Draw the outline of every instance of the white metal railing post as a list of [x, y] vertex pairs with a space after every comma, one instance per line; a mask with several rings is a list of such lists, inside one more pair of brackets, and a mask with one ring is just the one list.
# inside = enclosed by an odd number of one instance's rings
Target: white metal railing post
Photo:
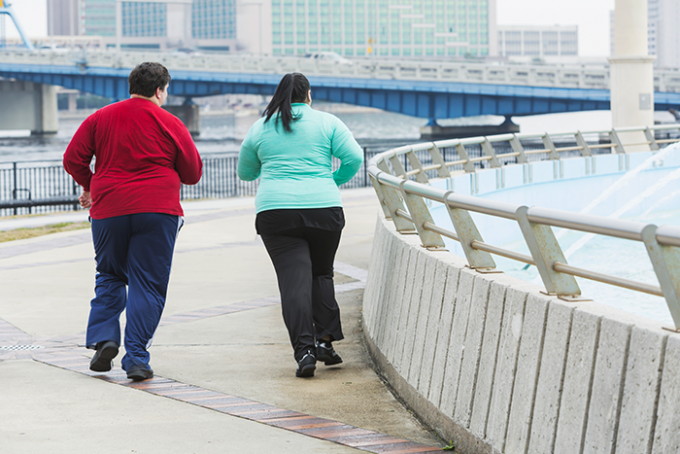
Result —
[[625, 150], [620, 139], [616, 130], [612, 129], [609, 134], [611, 143], [615, 145], [616, 153], [623, 154], [625, 154]]
[[415, 175], [416, 179], [419, 183], [428, 184], [429, 180], [425, 172], [419, 159], [418, 159], [414, 150], [407, 153], [407, 156], [412, 168], [419, 171]]
[[588, 156], [592, 156], [592, 153], [590, 149], [581, 132], [577, 131], [575, 135], [575, 137], [577, 144], [581, 147], [581, 155], [585, 157]]
[[659, 282], [662, 291], [675, 325], [675, 330], [680, 332], [680, 252], [677, 247], [660, 245], [656, 239], [657, 225], [648, 225], [642, 231], [642, 239]]
[[[460, 243], [470, 267], [480, 272], [491, 272], [495, 270], [496, 265], [490, 253], [478, 250], [472, 247], [472, 242], [475, 241], [483, 242], [483, 239], [468, 210], [453, 208], [447, 202], [445, 205], [459, 239]], [[444, 195], [444, 200], [447, 200], [449, 195], [454, 191], [449, 191]]]
[[379, 159], [376, 165], [382, 171], [390, 175], [392, 175], [392, 172], [389, 167], [387, 163], [384, 159]]
[[464, 160], [463, 167], [466, 172], [471, 173], [475, 172], [474, 164], [470, 160], [469, 156], [463, 144], [459, 143], [455, 145], [455, 147], [459, 156], [460, 160]]
[[514, 133], [513, 138], [509, 141], [511, 146], [514, 152], [519, 154], [517, 157], [517, 163], [529, 163], [524, 152], [524, 149], [520, 141]]
[[553, 268], [554, 262], [568, 263], [550, 226], [530, 222], [527, 213], [529, 208], [521, 205], [516, 212], [517, 221], [546, 289], [547, 293], [556, 295], [564, 299], [576, 300], [581, 293], [579, 286], [573, 276], [557, 272]]
[[560, 160], [560, 158], [556, 150], [554, 143], [547, 132], [542, 136], [543, 145], [544, 143], [545, 148], [549, 150], [549, 155], [551, 160]]
[[407, 178], [406, 171], [404, 167], [399, 159], [399, 155], [395, 154], [391, 157], [390, 158], [390, 162], [394, 171], [397, 176], [400, 176], [405, 179]]
[[375, 177], [374, 187], [379, 187], [375, 191], [381, 193], [384, 201], [384, 209], [386, 208], [389, 214], [389, 218], [391, 218], [395, 225], [396, 230], [402, 233], [413, 233], [416, 231], [413, 223], [409, 220], [399, 214], [399, 212], [407, 212], [402, 202], [401, 191], [399, 188], [393, 188], [380, 183], [380, 173], [379, 171]]
[[650, 150], [655, 151], [659, 150], [659, 147], [655, 139], [654, 131], [653, 131], [647, 126], [644, 131], [646, 138], [649, 143]]
[[485, 136], [483, 143], [482, 141], [481, 147], [485, 155], [491, 158], [490, 161], [490, 166], [493, 168], [502, 167], [498, 160], [494, 149], [489, 140]]
[[438, 147], [433, 143], [431, 148], [428, 149], [434, 164], [439, 165], [437, 169], [438, 175], [441, 178], [450, 178], [451, 175], [446, 166], [444, 160]]
[[420, 196], [408, 193], [405, 189], [405, 185], [413, 182], [405, 180], [400, 183], [400, 190], [404, 201], [406, 205], [414, 225], [422, 242], [422, 246], [431, 250], [440, 250], [445, 249], [445, 244], [441, 236], [436, 232], [426, 229], [426, 223], [433, 224], [433, 220], [429, 211], [424, 201]]
[[370, 180], [374, 188], [384, 214], [387, 219], [391, 219], [392, 215], [387, 204], [383, 189], [379, 181], [373, 175], [369, 174]]

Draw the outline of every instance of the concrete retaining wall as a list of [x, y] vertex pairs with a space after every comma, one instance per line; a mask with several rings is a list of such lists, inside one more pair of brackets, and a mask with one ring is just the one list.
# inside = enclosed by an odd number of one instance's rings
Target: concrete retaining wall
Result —
[[399, 235], [381, 213], [377, 223], [367, 285], [364, 297], [364, 331], [368, 347], [380, 370], [404, 401], [446, 440], [452, 440], [462, 453], [565, 453], [667, 454], [680, 452], [680, 335], [662, 329], [661, 324], [591, 302], [569, 303], [542, 294], [539, 287], [503, 274], [482, 274], [466, 268], [464, 260], [448, 252], [431, 252], [421, 247], [418, 235]]

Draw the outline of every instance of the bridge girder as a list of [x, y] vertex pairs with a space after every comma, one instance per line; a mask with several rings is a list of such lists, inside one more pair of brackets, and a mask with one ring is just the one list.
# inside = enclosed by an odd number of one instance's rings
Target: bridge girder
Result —
[[[484, 115], [520, 116], [594, 110], [609, 110], [609, 90], [595, 89], [579, 89], [443, 82], [416, 82], [400, 80], [366, 79], [327, 77], [309, 77], [314, 99], [365, 106], [427, 119], [442, 119]], [[72, 66], [9, 65], [0, 64], [0, 77], [61, 86], [117, 100], [125, 99], [129, 96], [127, 79], [130, 69], [99, 68], [88, 68], [83, 72]], [[171, 71], [173, 77], [169, 92], [174, 95], [193, 98], [224, 94], [251, 94], [272, 95], [281, 77], [276, 74], [245, 74]], [[680, 93], [655, 93], [655, 110], [680, 109]]]

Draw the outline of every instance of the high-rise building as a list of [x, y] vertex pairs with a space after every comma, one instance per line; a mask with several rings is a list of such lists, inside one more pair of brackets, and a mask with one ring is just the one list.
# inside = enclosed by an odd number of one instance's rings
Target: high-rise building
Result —
[[550, 27], [540, 26], [518, 26], [498, 25], [498, 55], [508, 57], [531, 57], [536, 58], [553, 57], [578, 56], [578, 26], [554, 26]]
[[81, 34], [79, 24], [79, 18], [80, 4], [81, 0], [47, 0], [47, 32], [48, 36], [76, 36]]
[[656, 56], [655, 66], [661, 68], [680, 68], [680, 1], [676, 0], [648, 0], [648, 54]]
[[297, 55], [313, 52], [331, 51], [346, 56], [411, 57], [438, 57], [462, 55], [485, 56], [495, 54], [495, 0], [271, 0], [272, 53], [276, 55], [284, 54]]
[[[121, 42], [122, 47], [154, 48], [163, 49], [178, 47], [195, 47], [216, 50], [233, 50], [236, 46], [236, 0], [160, 0], [147, 2], [136, 0], [123, 0], [121, 4], [122, 27]], [[116, 44], [116, 0], [48, 0], [48, 35], [71, 35], [102, 36], [107, 45], [111, 46]]]

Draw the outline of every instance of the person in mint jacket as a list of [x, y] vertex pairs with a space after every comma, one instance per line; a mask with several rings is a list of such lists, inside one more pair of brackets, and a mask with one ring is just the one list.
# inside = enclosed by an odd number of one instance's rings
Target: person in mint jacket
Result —
[[[298, 365], [295, 376], [308, 378], [314, 375], [317, 359], [328, 366], [339, 364], [342, 360], [331, 344], [343, 339], [339, 308], [334, 294], [333, 262], [345, 222], [339, 186], [349, 181], [359, 170], [363, 161], [362, 150], [346, 126], [335, 116], [312, 109], [310, 84], [304, 74], [292, 73], [283, 77], [263, 115], [249, 130], [241, 146], [238, 163], [238, 175], [242, 180], [251, 181], [260, 178], [256, 199], [256, 229], [262, 239], [276, 271], [281, 297], [283, 316]], [[342, 163], [336, 171], [332, 171], [332, 156]]]

